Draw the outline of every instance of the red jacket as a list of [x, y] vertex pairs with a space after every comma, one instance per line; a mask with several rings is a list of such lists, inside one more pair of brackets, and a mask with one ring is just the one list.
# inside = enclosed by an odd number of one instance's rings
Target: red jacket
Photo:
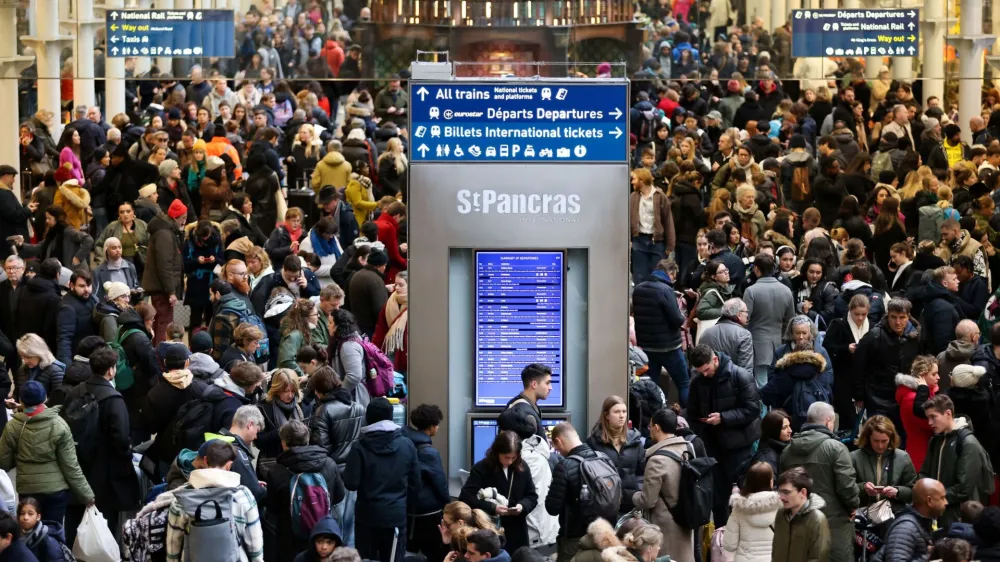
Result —
[[337, 42], [331, 39], [332, 40], [327, 40], [321, 52], [321, 54], [325, 59], [330, 70], [334, 77], [339, 77], [340, 68], [345, 59], [345, 54], [343, 50]]
[[408, 265], [407, 260], [400, 252], [398, 234], [398, 222], [396, 218], [384, 212], [374, 221], [378, 228], [378, 240], [384, 244], [389, 260], [385, 275], [385, 279], [387, 283], [394, 283], [396, 274], [407, 269]]
[[937, 393], [938, 385], [929, 388], [913, 376], [901, 373], [896, 375], [897, 390], [895, 395], [896, 401], [899, 406], [901, 421], [907, 437], [906, 444], [906, 450], [918, 472], [927, 454], [928, 445], [933, 433], [926, 419], [914, 414], [914, 404], [920, 394], [919, 405]]

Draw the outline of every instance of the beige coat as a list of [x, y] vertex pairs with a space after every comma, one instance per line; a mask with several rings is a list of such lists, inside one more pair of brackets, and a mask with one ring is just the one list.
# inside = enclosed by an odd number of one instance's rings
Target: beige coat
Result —
[[664, 537], [659, 556], [669, 555], [672, 561], [681, 562], [694, 562], [693, 547], [693, 531], [682, 528], [676, 524], [666, 505], [675, 505], [678, 500], [680, 469], [679, 463], [663, 455], [654, 455], [661, 450], [666, 450], [680, 456], [691, 447], [681, 436], [674, 436], [653, 445], [646, 452], [646, 465], [644, 474], [643, 489], [633, 495], [633, 502], [636, 507], [646, 510], [648, 520], [660, 527]]
[[725, 551], [734, 553], [733, 562], [770, 562], [773, 537], [773, 526], [777, 512], [783, 508], [777, 493], [773, 491], [764, 491], [751, 494], [745, 497], [738, 493], [732, 495], [729, 502], [732, 509], [732, 513], [725, 528], [724, 539]]

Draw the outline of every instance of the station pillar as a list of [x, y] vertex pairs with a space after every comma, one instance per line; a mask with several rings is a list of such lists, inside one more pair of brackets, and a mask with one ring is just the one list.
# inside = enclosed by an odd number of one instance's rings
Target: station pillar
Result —
[[32, 17], [36, 22], [37, 35], [22, 37], [23, 43], [34, 50], [37, 62], [37, 89], [39, 109], [51, 111], [56, 117], [51, 132], [56, 139], [62, 133], [62, 126], [59, 119], [61, 112], [60, 79], [60, 59], [62, 49], [71, 43], [72, 37], [61, 33], [59, 27], [59, 8], [57, 0], [37, 0], [35, 4], [36, 10]]
[[923, 41], [922, 65], [923, 93], [925, 100], [932, 95], [944, 100], [945, 73], [945, 37], [947, 26], [946, 3], [939, 0], [925, 0], [923, 10], [921, 25], [921, 30]]
[[[13, 104], [13, 107], [8, 106], [6, 111], [0, 112], [0, 163], [18, 166], [20, 154], [19, 139], [18, 82], [19, 74], [33, 62], [32, 57], [18, 56], [17, 50], [16, 17], [16, 4], [5, 3], [0, 5], [0, 99], [8, 100], [8, 104]], [[13, 189], [16, 198], [21, 200], [21, 189]]]
[[[117, 114], [126, 112], [125, 91], [125, 76], [124, 59], [110, 56], [106, 53], [105, 66], [105, 113], [108, 123]], [[124, 8], [124, 0], [105, 0], [105, 17], [113, 10]]]
[[784, 25], [788, 18], [789, 13], [788, 0], [771, 0], [770, 13], [770, 26], [766, 28], [769, 33], [773, 33], [774, 30]]
[[96, 102], [94, 82], [95, 64], [94, 55], [96, 31], [104, 25], [104, 21], [95, 17], [93, 0], [75, 0], [74, 18], [62, 22], [67, 29], [75, 29], [76, 37], [74, 44], [74, 106], [79, 105], [93, 106]]
[[959, 59], [959, 125], [962, 131], [962, 140], [971, 144], [972, 138], [968, 123], [972, 117], [981, 114], [981, 91], [984, 73], [984, 58], [985, 50], [994, 44], [996, 37], [992, 35], [986, 35], [982, 32], [983, 10], [983, 0], [962, 0], [960, 22], [961, 35], [953, 39]]

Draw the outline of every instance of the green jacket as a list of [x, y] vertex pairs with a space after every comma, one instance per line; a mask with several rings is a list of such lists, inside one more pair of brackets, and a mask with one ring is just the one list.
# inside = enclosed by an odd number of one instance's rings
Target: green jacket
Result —
[[[965, 418], [955, 418], [955, 429], [945, 434], [936, 434], [930, 440], [926, 457], [919, 473], [919, 478], [931, 478], [939, 481], [945, 486], [948, 504], [945, 512], [938, 520], [938, 528], [945, 528], [953, 522], [958, 521], [959, 509], [962, 502], [971, 500], [982, 501], [982, 495], [979, 491], [985, 453], [980, 443], [972, 433], [972, 428]], [[957, 443], [960, 438], [964, 438], [961, 447], [961, 455]]]
[[0, 469], [7, 470], [17, 467], [16, 489], [19, 495], [54, 493], [70, 489], [79, 501], [86, 503], [95, 497], [78, 463], [72, 434], [67, 424], [59, 416], [60, 406], [47, 409], [32, 417], [23, 412], [18, 412], [6, 426], [0, 439]]
[[851, 457], [845, 445], [840, 442], [831, 431], [824, 426], [813, 424], [804, 424], [801, 433], [796, 434], [781, 455], [780, 466], [782, 472], [794, 467], [804, 467], [815, 484], [809, 493], [823, 497], [825, 505], [823, 512], [828, 520], [835, 517], [846, 518], [859, 506], [859, 490]]
[[724, 287], [713, 281], [702, 284], [699, 290], [701, 296], [696, 306], [696, 318], [700, 320], [706, 320], [719, 319], [721, 316], [721, 309], [726, 300], [732, 297], [733, 291], [733, 287], [729, 285]]
[[588, 526], [587, 535], [580, 539], [579, 544], [579, 549], [572, 559], [572, 562], [605, 562], [602, 558], [602, 553], [605, 549], [622, 546], [616, 535], [615, 530], [609, 522], [603, 519], [598, 518]]
[[916, 471], [908, 454], [904, 451], [897, 449], [893, 449], [881, 455], [876, 454], [869, 446], [851, 452], [851, 459], [856, 472], [858, 485], [861, 490], [859, 495], [861, 507], [868, 506], [885, 497], [872, 497], [863, 491], [865, 482], [871, 482], [875, 485], [895, 487], [898, 491], [898, 496], [890, 501], [894, 513], [898, 513], [911, 503], [912, 495], [912, 488], [917, 478]]
[[773, 542], [772, 543], [772, 562], [827, 562], [829, 558], [831, 536], [823, 510], [826, 505], [821, 496], [810, 493], [808, 503], [789, 521], [784, 509], [778, 511], [775, 517]]
[[296, 362], [296, 357], [298, 352], [305, 344], [304, 338], [302, 332], [298, 330], [293, 330], [282, 336], [280, 342], [278, 350], [278, 367], [291, 369], [295, 371], [298, 376], [305, 376]]

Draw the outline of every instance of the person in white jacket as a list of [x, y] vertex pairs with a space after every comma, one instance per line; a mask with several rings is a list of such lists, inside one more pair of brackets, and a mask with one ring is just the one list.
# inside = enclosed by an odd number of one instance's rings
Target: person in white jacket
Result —
[[530, 547], [535, 548], [556, 543], [559, 528], [558, 517], [549, 515], [545, 508], [545, 500], [552, 482], [552, 473], [550, 461], [551, 447], [547, 440], [536, 434], [535, 419], [519, 409], [508, 409], [498, 418], [498, 426], [501, 431], [509, 430], [515, 432], [522, 440], [521, 458], [528, 467], [538, 498], [538, 504], [526, 517]]
[[733, 553], [733, 562], [771, 562], [773, 527], [776, 514], [782, 507], [778, 494], [774, 489], [774, 475], [769, 464], [759, 461], [748, 470], [742, 489], [731, 495], [730, 502], [732, 513], [724, 530], [723, 545], [725, 552]]

